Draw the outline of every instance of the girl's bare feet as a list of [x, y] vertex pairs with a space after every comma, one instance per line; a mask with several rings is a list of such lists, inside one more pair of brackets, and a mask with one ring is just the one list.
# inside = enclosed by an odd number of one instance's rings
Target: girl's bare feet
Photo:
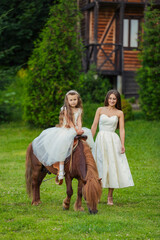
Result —
[[108, 200], [107, 205], [113, 205], [113, 197], [108, 197]]

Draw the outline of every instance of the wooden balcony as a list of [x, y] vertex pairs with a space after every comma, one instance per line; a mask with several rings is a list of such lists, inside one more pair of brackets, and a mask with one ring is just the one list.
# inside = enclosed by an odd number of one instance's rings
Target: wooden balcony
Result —
[[122, 49], [121, 45], [117, 44], [107, 43], [102, 43], [100, 44], [90, 44], [86, 46], [86, 50], [85, 53], [86, 53], [85, 57], [86, 57], [85, 61], [86, 65], [85, 64], [85, 69], [86, 73], [89, 69], [90, 67], [90, 65], [94, 63], [97, 67], [97, 72], [107, 75], [116, 75], [120, 74], [122, 70], [121, 61], [120, 62], [121, 56], [121, 49]]
[[[98, 3], [100, 5], [116, 5], [122, 3], [122, 2], [129, 5], [129, 4], [132, 5], [141, 5], [150, 4], [150, 0], [99, 0]], [[93, 0], [89, 1], [85, 0], [87, 1], [80, 1], [80, 9], [83, 11], [88, 10], [94, 8], [95, 4], [95, 1]], [[160, 5], [160, 0], [154, 0], [153, 4], [158, 5]]]
[[[145, 3], [148, 1], [146, 0], [123, 0], [124, 3]], [[100, 0], [99, 3], [120, 3], [123, 1], [121, 0]]]
[[[137, 4], [137, 3], [141, 4], [145, 4], [150, 3], [150, 0], [100, 0], [99, 3], [99, 4], [104, 3], [120, 3], [125, 2], [123, 3], [128, 3], [135, 4], [133, 3]], [[160, 2], [159, 0], [158, 0], [154, 0], [153, 4], [158, 4], [159, 6]], [[93, 0], [92, 2], [94, 2]]]

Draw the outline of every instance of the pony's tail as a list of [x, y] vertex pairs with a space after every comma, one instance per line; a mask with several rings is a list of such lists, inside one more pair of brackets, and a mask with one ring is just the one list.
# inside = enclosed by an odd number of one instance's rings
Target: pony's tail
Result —
[[27, 193], [29, 196], [30, 198], [32, 194], [32, 165], [31, 158], [32, 144], [30, 143], [27, 149], [26, 156], [26, 170], [25, 174], [26, 184], [26, 189]]

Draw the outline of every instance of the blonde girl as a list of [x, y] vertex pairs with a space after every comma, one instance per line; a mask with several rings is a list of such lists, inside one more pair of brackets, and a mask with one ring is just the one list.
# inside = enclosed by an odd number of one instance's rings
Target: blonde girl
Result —
[[38, 137], [34, 139], [32, 143], [33, 151], [35, 155], [44, 166], [50, 166], [58, 161], [60, 163], [59, 168], [59, 174], [58, 178], [60, 180], [64, 178], [64, 162], [67, 157], [71, 154], [74, 138], [77, 135], [87, 135], [88, 139], [86, 140], [92, 149], [94, 147], [94, 143], [90, 129], [82, 128], [82, 115], [83, 111], [82, 102], [81, 98], [78, 92], [74, 90], [71, 90], [65, 94], [64, 104], [61, 109], [59, 117], [59, 124], [54, 127], [49, 128], [43, 131]]

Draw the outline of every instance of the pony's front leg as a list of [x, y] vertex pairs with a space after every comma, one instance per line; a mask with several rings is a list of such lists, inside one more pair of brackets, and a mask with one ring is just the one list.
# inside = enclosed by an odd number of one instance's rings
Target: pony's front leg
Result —
[[74, 205], [74, 210], [77, 211], [84, 211], [84, 208], [82, 206], [82, 191], [83, 183], [80, 179], [78, 182], [78, 186], [77, 199]]
[[66, 175], [65, 178], [66, 185], [67, 189], [66, 194], [67, 192], [67, 196], [63, 201], [63, 210], [69, 210], [71, 197], [73, 194], [72, 184], [72, 180], [69, 175]]
[[41, 203], [40, 198], [40, 186], [46, 174], [46, 173], [41, 172], [41, 168], [40, 166], [33, 176], [32, 187], [33, 198], [32, 201], [32, 205], [39, 205]]

